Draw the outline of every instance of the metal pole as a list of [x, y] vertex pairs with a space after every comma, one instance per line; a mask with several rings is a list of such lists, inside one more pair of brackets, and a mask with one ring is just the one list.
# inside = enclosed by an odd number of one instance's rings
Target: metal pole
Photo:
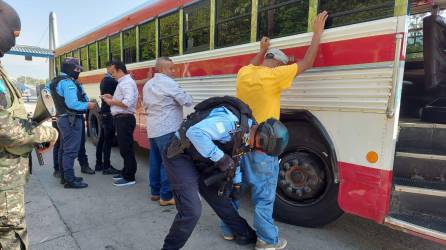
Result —
[[[58, 45], [58, 40], [57, 23], [56, 14], [52, 11], [49, 16], [49, 50], [53, 51], [53, 54]], [[56, 73], [55, 70], [55, 58], [54, 56], [49, 58], [49, 78], [50, 80], [54, 78]]]

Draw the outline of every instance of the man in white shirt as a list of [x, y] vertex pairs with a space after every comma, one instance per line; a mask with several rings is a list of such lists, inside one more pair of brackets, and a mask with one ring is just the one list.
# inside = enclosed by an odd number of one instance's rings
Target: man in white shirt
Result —
[[136, 124], [135, 113], [138, 96], [138, 91], [136, 83], [129, 74], [124, 63], [119, 61], [111, 61], [111, 75], [119, 82], [113, 96], [109, 94], [103, 95], [103, 99], [110, 107], [116, 128], [118, 143], [120, 149], [120, 153], [124, 160], [124, 166], [120, 174], [113, 177], [115, 186], [126, 186], [135, 184], [135, 177], [137, 166], [133, 148], [133, 134]]
[[159, 201], [161, 206], [174, 205], [175, 203], [165, 171], [161, 156], [174, 134], [179, 128], [183, 119], [183, 106], [192, 106], [192, 98], [180, 87], [176, 81], [171, 78], [174, 76], [174, 64], [170, 58], [166, 57], [157, 58], [156, 65], [157, 72], [152, 79], [147, 82], [143, 89], [143, 101], [144, 107], [147, 113], [147, 132], [150, 143], [149, 172], [149, 188], [152, 196], [151, 201]]

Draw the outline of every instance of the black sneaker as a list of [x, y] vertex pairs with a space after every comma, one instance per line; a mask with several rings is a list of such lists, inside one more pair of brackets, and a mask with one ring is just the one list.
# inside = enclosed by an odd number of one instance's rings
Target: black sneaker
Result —
[[119, 179], [121, 180], [116, 180], [113, 185], [119, 187], [133, 185], [137, 182], [133, 180], [134, 181], [128, 181], [124, 179]]
[[102, 175], [116, 175], [121, 173], [121, 171], [116, 169], [112, 166], [108, 168], [104, 168], [102, 173], [104, 174]]
[[88, 165], [84, 165], [86, 166], [81, 166], [81, 172], [83, 173], [92, 175], [95, 174], [95, 171], [91, 169]]
[[[74, 181], [77, 182], [82, 182], [83, 180], [83, 178], [81, 177], [74, 177]], [[67, 183], [63, 177], [62, 175], [60, 183], [62, 184], [66, 184]]]
[[95, 171], [97, 171], [98, 172], [103, 170], [104, 169], [102, 164], [98, 163], [96, 163], [95, 167]]
[[117, 181], [123, 179], [123, 176], [120, 174], [118, 174], [114, 176], [111, 178], [115, 181]]
[[80, 182], [76, 181], [71, 181], [73, 182], [69, 182], [65, 183], [64, 188], [69, 189], [77, 189], [84, 188], [88, 187], [88, 184], [81, 181]]

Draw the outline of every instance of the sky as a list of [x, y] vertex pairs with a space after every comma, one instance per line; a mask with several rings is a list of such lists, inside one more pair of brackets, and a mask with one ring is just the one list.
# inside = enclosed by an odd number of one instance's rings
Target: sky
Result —
[[[17, 44], [37, 46], [45, 48], [48, 48], [49, 38], [48, 39], [49, 14], [52, 10], [56, 13], [59, 37], [59, 46], [68, 42], [82, 34], [95, 28], [106, 22], [143, 4], [154, 0], [77, 0], [73, 1], [63, 0], [4, 0], [9, 4], [15, 8], [21, 18], [22, 28], [21, 35], [17, 40]], [[33, 61], [25, 61], [23, 56], [15, 56], [7, 55], [1, 59], [2, 64], [10, 76], [14, 78], [24, 75], [42, 79], [48, 78], [48, 59], [33, 58]]]

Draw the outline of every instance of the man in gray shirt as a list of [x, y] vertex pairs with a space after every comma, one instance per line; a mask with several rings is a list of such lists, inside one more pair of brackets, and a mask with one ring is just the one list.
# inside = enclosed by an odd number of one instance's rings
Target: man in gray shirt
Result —
[[175, 203], [163, 165], [161, 155], [175, 133], [179, 129], [183, 119], [183, 106], [192, 106], [192, 98], [180, 87], [176, 81], [171, 78], [174, 76], [174, 64], [170, 58], [165, 57], [157, 58], [156, 65], [157, 72], [152, 79], [147, 82], [143, 89], [143, 101], [144, 107], [147, 113], [147, 132], [150, 143], [149, 172], [149, 188], [152, 195], [151, 201], [159, 201], [161, 206], [174, 205]]
[[103, 95], [103, 99], [110, 107], [111, 112], [115, 125], [120, 153], [124, 160], [124, 166], [120, 174], [113, 177], [115, 186], [126, 186], [135, 184], [135, 177], [137, 166], [133, 148], [133, 133], [136, 126], [136, 120], [134, 114], [135, 113], [138, 96], [138, 91], [136, 83], [128, 73], [125, 64], [119, 61], [112, 61], [110, 64], [110, 71], [112, 75], [118, 82], [114, 95], [107, 94]]

